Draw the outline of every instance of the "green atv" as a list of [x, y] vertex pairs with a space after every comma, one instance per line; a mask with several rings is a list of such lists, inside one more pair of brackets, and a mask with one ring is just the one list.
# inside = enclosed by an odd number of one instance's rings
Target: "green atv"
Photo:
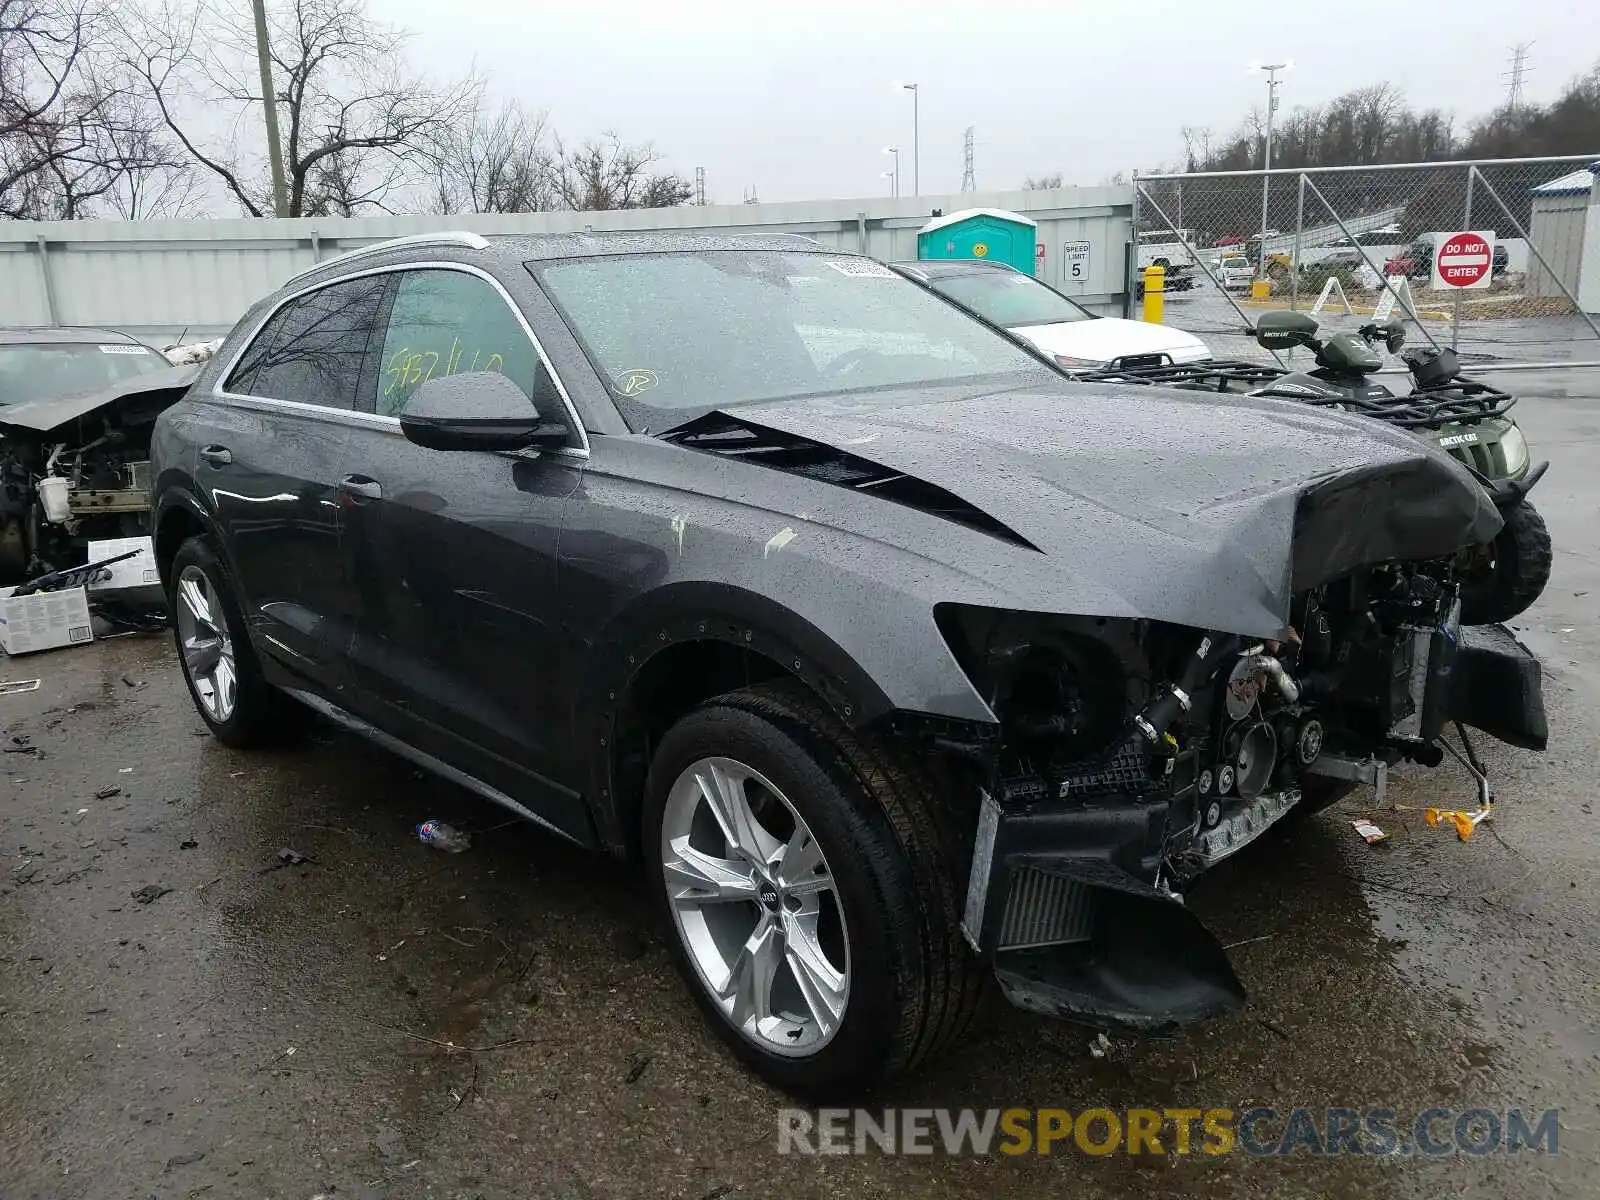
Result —
[[1542, 593], [1549, 580], [1552, 561], [1551, 541], [1543, 519], [1526, 497], [1548, 468], [1548, 462], [1533, 465], [1524, 435], [1508, 414], [1516, 399], [1490, 386], [1461, 377], [1454, 350], [1419, 346], [1401, 356], [1412, 376], [1412, 392], [1399, 396], [1368, 377], [1383, 365], [1377, 343], [1398, 354], [1405, 341], [1405, 326], [1397, 318], [1319, 340], [1317, 322], [1305, 313], [1269, 310], [1249, 332], [1264, 348], [1279, 350], [1301, 347], [1314, 351], [1316, 367], [1308, 371], [1287, 371], [1275, 365], [1214, 360], [1178, 365], [1165, 363], [1119, 368], [1075, 377], [1082, 381], [1139, 383], [1282, 398], [1366, 415], [1403, 428], [1434, 443], [1473, 472], [1493, 498], [1505, 523], [1493, 542], [1479, 548], [1462, 573], [1462, 622], [1477, 625], [1505, 622], [1525, 611]]

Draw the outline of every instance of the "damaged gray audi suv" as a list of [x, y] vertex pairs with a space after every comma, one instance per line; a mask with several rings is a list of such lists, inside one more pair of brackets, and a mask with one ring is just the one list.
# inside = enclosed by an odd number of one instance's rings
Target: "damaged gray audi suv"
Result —
[[496, 240], [444, 232], [372, 245], [313, 267], [249, 310], [182, 400], [158, 417], [152, 452], [157, 551], [188, 687], [215, 736], [241, 747], [285, 734], [313, 709], [587, 849], [639, 861], [679, 970], [714, 1030], [762, 1077], [798, 1095], [844, 1095], [916, 1066], [964, 1032], [987, 988], [1028, 1010], [1127, 1031], [1163, 1031], [1235, 1008], [1244, 992], [1219, 943], [1182, 902], [1185, 883], [1275, 825], [1316, 810], [1403, 761], [1436, 766], [1447, 751], [1478, 767], [1466, 726], [1539, 750], [1546, 738], [1538, 663], [1503, 629], [1459, 625], [1462, 551], [1492, 540], [1501, 519], [1481, 488], [1447, 455], [1373, 420], [1271, 400], [1074, 384], [1030, 349], [869, 258], [796, 237], [581, 235]]

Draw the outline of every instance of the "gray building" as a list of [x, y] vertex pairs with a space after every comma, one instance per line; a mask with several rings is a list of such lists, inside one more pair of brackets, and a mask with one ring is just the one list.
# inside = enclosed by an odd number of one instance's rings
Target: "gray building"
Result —
[[1585, 229], [1591, 197], [1595, 184], [1595, 166], [1581, 169], [1532, 189], [1532, 207], [1529, 231], [1530, 239], [1549, 264], [1554, 277], [1531, 255], [1526, 293], [1535, 296], [1561, 296], [1563, 284], [1567, 292], [1577, 296], [1585, 246]]

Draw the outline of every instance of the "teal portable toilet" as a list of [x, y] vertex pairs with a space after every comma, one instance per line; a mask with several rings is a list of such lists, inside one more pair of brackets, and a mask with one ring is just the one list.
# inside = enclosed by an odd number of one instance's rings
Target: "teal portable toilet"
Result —
[[1034, 274], [1038, 223], [1018, 213], [999, 209], [975, 208], [962, 210], [931, 219], [918, 233], [917, 246], [919, 260], [984, 259], [1004, 263], [1030, 275]]

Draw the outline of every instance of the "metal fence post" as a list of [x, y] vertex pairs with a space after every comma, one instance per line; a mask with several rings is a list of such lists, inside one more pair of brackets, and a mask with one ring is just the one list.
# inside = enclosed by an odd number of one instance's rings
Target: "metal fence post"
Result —
[[[1472, 230], [1472, 210], [1473, 184], [1477, 167], [1469, 165], [1467, 169], [1462, 227], [1463, 232]], [[1462, 300], [1462, 290], [1457, 288], [1453, 300], [1451, 349], [1459, 351], [1459, 336]], [[1492, 280], [1493, 266], [1491, 253], [1490, 273]], [[1438, 274], [1438, 264], [1434, 263], [1434, 271]]]
[[1138, 252], [1141, 240], [1140, 187], [1137, 168], [1132, 173], [1133, 196], [1131, 210], [1130, 240], [1132, 249], [1125, 257], [1125, 271], [1123, 313], [1124, 319], [1131, 319], [1134, 300], [1137, 292], [1136, 281], [1140, 269]]
[[52, 326], [60, 323], [54, 284], [49, 262], [46, 235], [36, 234], [35, 241], [48, 321]]
[[1291, 308], [1298, 311], [1298, 285], [1302, 262], [1302, 239], [1304, 222], [1305, 174], [1302, 170], [1298, 176], [1296, 225], [1291, 264]]

